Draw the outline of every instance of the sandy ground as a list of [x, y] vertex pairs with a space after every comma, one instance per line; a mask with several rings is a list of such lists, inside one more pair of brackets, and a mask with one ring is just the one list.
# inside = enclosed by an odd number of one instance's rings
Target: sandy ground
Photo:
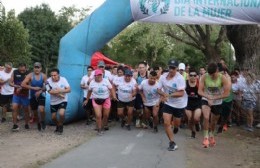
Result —
[[[256, 128], [253, 133], [245, 131], [242, 127], [232, 126], [234, 127], [229, 128], [227, 132], [224, 132], [216, 136], [216, 146], [211, 148], [202, 148], [202, 133], [200, 133], [196, 139], [188, 139], [187, 144], [186, 150], [188, 161], [188, 168], [237, 168], [255, 168], [260, 167], [260, 130]], [[187, 135], [190, 135], [190, 131], [186, 130]]]
[[94, 130], [94, 125], [88, 126], [83, 121], [66, 125], [64, 127], [64, 131], [63, 135], [58, 135], [54, 134], [55, 126], [48, 126], [44, 132], [38, 132], [36, 124], [30, 125], [31, 130], [24, 130], [24, 121], [19, 121], [20, 131], [18, 132], [11, 132], [12, 125], [10, 117], [8, 118], [9, 122], [1, 123], [0, 126], [0, 168], [34, 168], [44, 164], [56, 158], [62, 154], [83, 143], [87, 141], [96, 135]]
[[[11, 132], [12, 125], [11, 118], [8, 118], [8, 122], [0, 124], [0, 168], [34, 168], [39, 167], [64, 153], [85, 142], [86, 142], [96, 135], [94, 128], [94, 124], [87, 126], [84, 121], [70, 124], [65, 126], [63, 135], [55, 135], [53, 132], [55, 128], [54, 126], [48, 126], [44, 132], [38, 132], [36, 125], [31, 125], [31, 130], [24, 130], [24, 121], [19, 121], [20, 128], [20, 132]], [[260, 167], [260, 131], [259, 129], [252, 133], [247, 132], [239, 127], [232, 127], [232, 128], [216, 137], [217, 145], [213, 148], [204, 149], [201, 144], [202, 136], [202, 132], [198, 134], [196, 139], [191, 139], [187, 138], [187, 144], [186, 148], [188, 168], [232, 168], [236, 167], [241, 168], [253, 168]], [[185, 131], [188, 138], [190, 134], [189, 130], [185, 129], [180, 131]]]

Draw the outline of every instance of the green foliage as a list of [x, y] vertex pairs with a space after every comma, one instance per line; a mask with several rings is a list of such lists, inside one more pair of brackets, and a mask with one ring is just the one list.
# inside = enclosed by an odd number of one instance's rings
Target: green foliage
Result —
[[32, 61], [38, 61], [42, 63], [46, 69], [46, 70], [53, 67], [56, 67], [57, 63], [58, 56], [59, 42], [62, 36], [63, 36], [71, 29], [71, 25], [65, 17], [56, 17], [55, 13], [51, 10], [49, 6], [45, 4], [31, 8], [28, 8], [18, 15], [19, 20], [21, 20], [25, 26], [29, 31], [30, 36], [29, 41], [32, 46]]
[[[176, 59], [181, 62], [188, 63], [195, 67], [198, 67], [205, 64], [205, 60], [201, 51], [196, 49], [192, 47], [179, 42], [170, 37], [165, 34], [166, 26], [168, 25], [149, 23], [134, 23], [127, 28], [123, 31], [105, 46], [102, 50], [104, 54], [117, 61], [134, 66], [139, 62], [146, 60], [151, 67], [156, 66], [161, 66], [166, 67], [169, 59]], [[178, 32], [181, 33], [181, 31]]]
[[0, 21], [0, 63], [2, 64], [5, 62], [13, 62], [14, 66], [16, 66], [20, 63], [25, 63], [30, 64], [31, 60], [30, 56], [31, 56], [30, 50], [31, 46], [29, 44], [29, 35], [28, 30], [24, 28], [23, 24], [15, 17], [15, 13], [14, 10], [12, 10], [8, 12], [7, 17], [3, 12], [3, 18], [1, 23]]

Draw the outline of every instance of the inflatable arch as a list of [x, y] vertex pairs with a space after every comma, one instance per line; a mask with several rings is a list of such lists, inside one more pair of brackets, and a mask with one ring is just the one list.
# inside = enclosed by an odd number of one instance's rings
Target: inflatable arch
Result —
[[[66, 77], [71, 87], [71, 92], [69, 95], [68, 106], [66, 112], [66, 123], [70, 122], [76, 119], [84, 117], [84, 113], [81, 106], [82, 105], [83, 93], [80, 87], [80, 81], [83, 75], [86, 74], [86, 65], [89, 65], [92, 54], [100, 49], [109, 41], [130, 24], [135, 21], [160, 22], [183, 24], [260, 24], [260, 0], [185, 0], [107, 0], [89, 16], [64, 36], [60, 42], [58, 65], [62, 76]], [[46, 108], [47, 113], [46, 118], [47, 122], [51, 122], [51, 118], [48, 105]], [[49, 95], [47, 98], [46, 104], [49, 105]]]

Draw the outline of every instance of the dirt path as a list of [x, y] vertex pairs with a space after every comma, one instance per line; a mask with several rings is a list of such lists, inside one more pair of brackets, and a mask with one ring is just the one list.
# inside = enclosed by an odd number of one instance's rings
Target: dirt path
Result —
[[[49, 125], [45, 131], [46, 132], [39, 133], [36, 128], [36, 125], [31, 125], [31, 129], [27, 131], [23, 128], [24, 124], [23, 121], [19, 123], [20, 127], [20, 131], [16, 133], [11, 132], [12, 122], [7, 122], [0, 125], [0, 168], [33, 168], [38, 167], [46, 163], [77, 146], [87, 141], [94, 136], [95, 136], [94, 125], [86, 126], [83, 121], [67, 125], [64, 129], [64, 134], [61, 136], [53, 134], [55, 127]], [[206, 149], [202, 148], [201, 142], [202, 138], [202, 133], [199, 133], [197, 139], [187, 139], [187, 145], [186, 150], [188, 161], [188, 168], [235, 168], [233, 167], [242, 168], [253, 168], [260, 167], [260, 131], [259, 129], [252, 133], [246, 132], [242, 128], [234, 127], [216, 137], [217, 147]], [[180, 130], [185, 132], [188, 138], [190, 133], [188, 130]]]
[[64, 127], [64, 134], [60, 136], [54, 134], [55, 126], [47, 126], [46, 130], [41, 133], [37, 130], [36, 125], [31, 125], [31, 130], [25, 130], [23, 121], [19, 123], [20, 127], [20, 132], [11, 132], [12, 125], [11, 121], [0, 125], [0, 168], [31, 168], [38, 167], [44, 164], [77, 146], [87, 141], [95, 135], [95, 133], [92, 126], [86, 126], [84, 122], [79, 122], [65, 126]]
[[[260, 160], [259, 162], [260, 154], [260, 130], [257, 130], [253, 133], [246, 132], [246, 131], [239, 127], [232, 127], [226, 132], [221, 133], [223, 134], [218, 134], [216, 138], [217, 145], [215, 147], [206, 149], [202, 147], [202, 133], [199, 134], [197, 139], [189, 139], [187, 142], [187, 148], [188, 168], [237, 168], [255, 168], [260, 167]], [[186, 129], [187, 135], [191, 133]]]

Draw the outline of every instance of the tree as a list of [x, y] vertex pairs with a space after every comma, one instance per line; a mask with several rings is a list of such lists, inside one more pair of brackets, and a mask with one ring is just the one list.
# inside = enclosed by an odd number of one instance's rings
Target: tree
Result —
[[78, 24], [80, 22], [89, 15], [88, 14], [88, 13], [90, 9], [90, 7], [83, 8], [79, 9], [74, 6], [76, 5], [74, 5], [70, 7], [62, 7], [59, 11], [58, 16], [61, 17], [66, 18], [72, 26], [74, 26]]
[[235, 55], [239, 66], [251, 69], [255, 73], [260, 76], [260, 55], [259, 57], [260, 49], [260, 29], [259, 25], [229, 25], [231, 26], [226, 26], [227, 28], [227, 36], [230, 41], [234, 47], [235, 49]]
[[21, 20], [26, 28], [29, 29], [30, 38], [29, 41], [32, 46], [32, 60], [41, 62], [45, 68], [47, 74], [48, 69], [52, 67], [56, 67], [57, 63], [58, 56], [59, 42], [62, 36], [64, 36], [71, 28], [71, 26], [67, 19], [63, 17], [61, 18], [56, 16], [54, 12], [50, 8], [47, 4], [43, 4], [32, 8], [28, 8], [18, 15], [19, 20]]
[[140, 61], [146, 60], [151, 66], [166, 66], [169, 59], [173, 58], [185, 63], [188, 63], [196, 68], [202, 65], [205, 65], [206, 60], [203, 55], [201, 51], [191, 46], [178, 42], [171, 37], [166, 35], [167, 25], [162, 24], [148, 23], [134, 23], [128, 27], [117, 36], [102, 50], [105, 54], [118, 61], [133, 65], [135, 65]]
[[226, 57], [226, 54], [223, 55], [223, 50], [221, 49], [225, 46], [229, 46], [226, 40], [226, 28], [223, 26], [213, 26], [207, 25], [203, 26], [197, 25], [175, 25], [177, 26], [168, 25], [167, 29], [165, 32], [165, 34], [174, 39], [187, 45], [189, 45], [201, 51], [209, 64], [209, 62], [214, 62], [219, 61], [221, 57]]
[[30, 55], [31, 55], [30, 51], [31, 47], [29, 44], [29, 35], [28, 30], [24, 28], [23, 24], [15, 17], [15, 13], [14, 10], [12, 10], [8, 12], [7, 17], [3, 11], [2, 17], [3, 15], [2, 20], [0, 23], [0, 61], [1, 63], [8, 62], [13, 62], [16, 67], [20, 62], [27, 63], [29, 64], [31, 62]]

